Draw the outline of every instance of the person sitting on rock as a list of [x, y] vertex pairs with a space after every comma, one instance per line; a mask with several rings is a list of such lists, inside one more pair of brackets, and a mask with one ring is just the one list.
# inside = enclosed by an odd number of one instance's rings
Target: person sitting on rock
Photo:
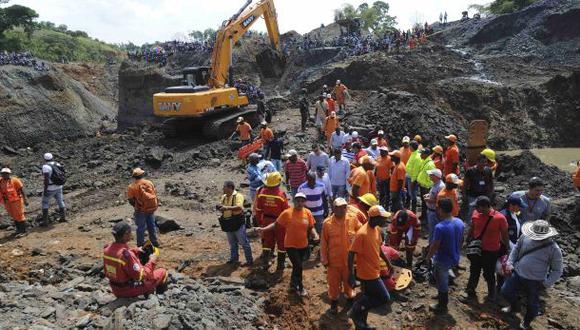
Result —
[[139, 255], [145, 252], [140, 248], [129, 248], [128, 244], [133, 237], [130, 225], [122, 220], [113, 226], [112, 233], [116, 241], [104, 247], [104, 272], [109, 281], [113, 294], [119, 298], [128, 298], [151, 294], [155, 292], [162, 293], [166, 290], [167, 284], [168, 272], [164, 268], [155, 269], [158, 257], [158, 250], [150, 254], [148, 261], [145, 265], [142, 265]]

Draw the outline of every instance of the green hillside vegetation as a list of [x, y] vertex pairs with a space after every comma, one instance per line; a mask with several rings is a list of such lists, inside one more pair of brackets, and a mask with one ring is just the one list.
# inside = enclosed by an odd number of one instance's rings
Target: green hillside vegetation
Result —
[[29, 39], [26, 31], [22, 28], [18, 27], [5, 32], [4, 35], [4, 49], [8, 51], [28, 51], [36, 57], [46, 60], [55, 62], [64, 60], [75, 62], [103, 62], [112, 57], [118, 57], [122, 54], [117, 47], [91, 38], [79, 35], [78, 36], [46, 28], [41, 28], [33, 32]]

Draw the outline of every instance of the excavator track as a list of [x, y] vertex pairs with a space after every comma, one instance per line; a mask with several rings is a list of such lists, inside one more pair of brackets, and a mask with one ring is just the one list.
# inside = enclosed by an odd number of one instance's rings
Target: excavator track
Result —
[[162, 132], [166, 138], [175, 138], [191, 136], [200, 136], [200, 132], [202, 137], [209, 140], [217, 140], [229, 137], [235, 130], [237, 118], [241, 116], [253, 127], [258, 126], [258, 117], [255, 105], [249, 105], [242, 108], [232, 108], [222, 109], [218, 112], [197, 118], [171, 118], [164, 121], [161, 127]]

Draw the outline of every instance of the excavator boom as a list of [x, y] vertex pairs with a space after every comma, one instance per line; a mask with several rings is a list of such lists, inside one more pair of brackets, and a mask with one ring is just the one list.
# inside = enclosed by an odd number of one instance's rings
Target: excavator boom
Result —
[[233, 87], [233, 74], [232, 61], [233, 47], [260, 17], [264, 18], [272, 47], [281, 57], [279, 31], [276, 11], [272, 0], [260, 0], [253, 5], [251, 0], [247, 0], [243, 7], [229, 19], [224, 22], [216, 35], [216, 39], [211, 58], [211, 67], [189, 68], [184, 69], [184, 81], [187, 81], [186, 85], [166, 88], [165, 92], [155, 94], [153, 98], [154, 115], [169, 118], [164, 123], [164, 131], [166, 135], [174, 137], [177, 131], [187, 130], [189, 123], [194, 122], [198, 123], [205, 121], [204, 132], [218, 138], [231, 134], [231, 123], [239, 116], [245, 115], [251, 123], [255, 115], [255, 111], [241, 109], [249, 104], [248, 97], [239, 93], [237, 89]]

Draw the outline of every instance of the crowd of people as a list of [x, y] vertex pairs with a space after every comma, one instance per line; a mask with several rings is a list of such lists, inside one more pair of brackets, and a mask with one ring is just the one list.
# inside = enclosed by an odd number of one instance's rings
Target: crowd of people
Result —
[[[338, 80], [334, 88], [323, 87], [315, 105], [316, 113], [322, 112], [321, 120], [313, 119], [321, 135], [312, 137], [323, 142], [312, 145], [312, 151], [303, 157], [294, 149], [283, 152], [283, 139], [263, 121], [257, 136], [265, 145], [262, 152], [249, 155], [247, 169], [250, 190], [249, 199], [262, 241], [262, 253], [258, 260], [261, 267], [267, 271], [276, 255], [276, 272], [284, 272], [286, 255], [293, 264], [289, 290], [304, 298], [308, 294], [302, 280], [303, 262], [314, 256], [325, 266], [331, 313], [337, 313], [340, 294], [344, 294], [349, 314], [357, 329], [368, 329], [368, 311], [393, 299], [405, 299], [394, 287], [397, 266], [413, 270], [415, 255], [428, 264], [438, 292], [429, 310], [439, 315], [448, 312], [450, 280], [465, 269], [460, 265], [461, 256], [466, 256], [469, 261], [468, 282], [459, 299], [463, 304], [477, 303], [477, 287], [481, 273], [488, 287], [485, 301], [493, 304], [504, 303], [501, 313], [513, 313], [519, 306], [519, 295], [524, 294], [527, 300], [527, 308], [520, 327], [527, 330], [539, 311], [539, 289], [553, 285], [562, 275], [563, 263], [561, 250], [553, 239], [558, 233], [549, 223], [551, 209], [550, 198], [544, 195], [544, 181], [537, 177], [531, 178], [526, 189], [509, 194], [506, 200], [497, 200], [494, 187], [497, 164], [495, 152], [489, 148], [482, 150], [477, 159], [460, 161], [460, 141], [455, 134], [445, 135], [446, 145], [430, 145], [419, 135], [402, 137], [400, 144], [388, 140], [382, 129], [363, 137], [353, 130], [344, 131], [336, 114], [346, 108], [348, 88]], [[229, 263], [238, 264], [238, 243], [246, 250], [246, 267], [254, 264], [246, 233], [246, 222], [242, 219], [244, 197], [233, 189], [233, 182], [228, 182], [225, 186], [221, 206], [223, 221], [239, 216], [238, 225], [227, 233], [231, 251]], [[252, 143], [251, 126], [242, 120], [237, 132], [246, 139], [245, 144]], [[309, 117], [309, 101], [300, 101], [302, 118]], [[416, 249], [421, 240], [423, 232], [428, 238], [422, 251]], [[362, 295], [355, 300], [355, 288], [360, 282]], [[303, 119], [302, 127], [308, 126], [308, 121]], [[232, 203], [232, 193], [239, 197]]]
[[7, 65], [11, 65], [31, 67], [38, 71], [49, 71], [50, 67], [42, 61], [37, 60], [31, 53], [27, 52], [0, 52], [0, 66]]
[[195, 41], [187, 42], [174, 40], [176, 41], [170, 41], [157, 44], [152, 47], [149, 45], [143, 45], [140, 49], [128, 51], [127, 55], [130, 60], [137, 61], [143, 61], [148, 64], [156, 64], [160, 66], [165, 66], [168, 62], [168, 58], [179, 52], [188, 52], [211, 53], [213, 48], [213, 41]]
[[[495, 197], [495, 172], [498, 166], [495, 151], [483, 149], [476, 160], [459, 161], [461, 141], [453, 133], [445, 136], [446, 145], [431, 145], [419, 135], [402, 137], [401, 142], [388, 140], [383, 129], [364, 136], [353, 130], [343, 130], [337, 113], [346, 111], [349, 98], [347, 85], [338, 80], [333, 88], [324, 85], [314, 108], [325, 117], [320, 123], [314, 120], [316, 128], [311, 152], [302, 156], [294, 149], [285, 150], [284, 138], [263, 120], [255, 137], [251, 125], [240, 116], [236, 131], [244, 147], [259, 139], [263, 145], [262, 151], [248, 155], [246, 172], [249, 183], [248, 196], [236, 190], [236, 182], [226, 181], [223, 185], [223, 195], [216, 203], [221, 229], [226, 233], [230, 249], [228, 264], [238, 265], [240, 244], [244, 253], [246, 267], [258, 267], [268, 273], [275, 259], [277, 275], [284, 273], [287, 256], [293, 267], [288, 291], [301, 297], [309, 296], [303, 281], [303, 263], [315, 257], [325, 267], [330, 313], [338, 313], [340, 297], [344, 295], [349, 316], [357, 329], [370, 329], [367, 319], [370, 310], [385, 304], [392, 299], [407, 299], [399, 290], [409, 284], [403, 274], [410, 274], [416, 264], [427, 262], [437, 291], [429, 310], [438, 315], [448, 313], [450, 280], [466, 269], [459, 264], [464, 255], [469, 261], [469, 280], [458, 300], [466, 304], [476, 304], [478, 283], [482, 273], [487, 286], [486, 302], [498, 305], [503, 300], [502, 313], [512, 314], [519, 309], [519, 295], [523, 293], [527, 301], [521, 328], [528, 329], [539, 312], [540, 290], [553, 286], [562, 275], [563, 261], [562, 252], [553, 238], [559, 234], [550, 224], [551, 200], [544, 193], [544, 180], [532, 177], [525, 189], [510, 193], [505, 201]], [[132, 171], [133, 182], [127, 187], [127, 201], [134, 209], [137, 248], [130, 248], [128, 244], [133, 238], [130, 224], [122, 220], [113, 227], [114, 242], [106, 246], [104, 252], [104, 272], [116, 297], [131, 297], [165, 291], [169, 280], [168, 271], [157, 267], [159, 241], [155, 221], [155, 213], [159, 206], [156, 188], [140, 167]], [[0, 170], [0, 201], [15, 224], [17, 238], [27, 234], [25, 208], [28, 204], [23, 182], [7, 166]], [[51, 153], [45, 153], [42, 168], [43, 182], [41, 226], [48, 224], [50, 201], [55, 199], [59, 209], [59, 221], [67, 222], [63, 190], [67, 175], [63, 167]], [[251, 226], [261, 237], [262, 250], [256, 264], [247, 233]], [[302, 118], [309, 115], [310, 105], [304, 92], [300, 102]], [[573, 177], [575, 189], [580, 189], [580, 161]], [[251, 210], [245, 210], [246, 200], [251, 204]], [[302, 120], [303, 131], [310, 121]], [[356, 289], [360, 284], [361, 294], [357, 296]]]

